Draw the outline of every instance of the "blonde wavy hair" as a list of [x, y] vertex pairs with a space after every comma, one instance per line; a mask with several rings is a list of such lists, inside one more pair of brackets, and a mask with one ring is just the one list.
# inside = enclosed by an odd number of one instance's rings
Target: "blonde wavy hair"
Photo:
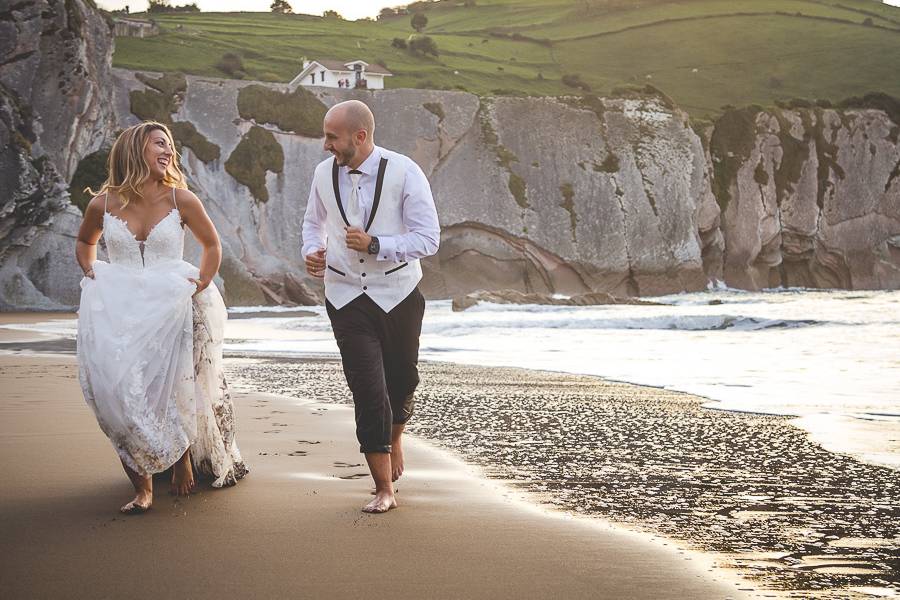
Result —
[[145, 121], [127, 128], [119, 134], [110, 151], [107, 163], [108, 177], [97, 193], [87, 187], [84, 191], [94, 196], [113, 191], [120, 197], [123, 209], [132, 200], [143, 197], [140, 189], [150, 176], [150, 168], [144, 158], [144, 152], [150, 140], [150, 133], [159, 129], [165, 134], [172, 148], [173, 156], [166, 169], [162, 182], [166, 186], [182, 189], [187, 189], [186, 179], [179, 166], [180, 157], [175, 147], [172, 133], [165, 124], [153, 121]]

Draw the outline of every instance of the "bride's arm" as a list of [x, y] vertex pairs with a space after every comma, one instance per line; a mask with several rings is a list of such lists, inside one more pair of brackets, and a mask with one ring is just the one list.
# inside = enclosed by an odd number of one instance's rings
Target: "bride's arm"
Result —
[[179, 189], [176, 193], [178, 205], [184, 224], [188, 227], [203, 249], [201, 259], [199, 280], [195, 281], [198, 293], [208, 287], [219, 268], [222, 256], [221, 244], [216, 229], [198, 198], [191, 191]]
[[87, 207], [78, 233], [75, 252], [76, 259], [86, 277], [94, 278], [93, 265], [97, 256], [97, 244], [102, 233], [104, 202], [98, 195], [90, 201]]

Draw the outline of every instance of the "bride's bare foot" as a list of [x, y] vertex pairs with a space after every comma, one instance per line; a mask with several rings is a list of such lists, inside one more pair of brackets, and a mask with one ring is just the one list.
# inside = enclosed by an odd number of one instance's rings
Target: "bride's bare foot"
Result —
[[363, 512], [376, 514], [385, 513], [398, 506], [396, 499], [392, 491], [378, 492], [375, 494], [375, 498], [362, 509]]
[[148, 490], [142, 490], [136, 492], [134, 499], [121, 507], [120, 512], [124, 514], [134, 515], [143, 513], [149, 510], [152, 505], [152, 491]]
[[179, 496], [186, 496], [191, 494], [195, 486], [195, 482], [190, 457], [189, 449], [173, 467], [173, 472], [170, 493]]

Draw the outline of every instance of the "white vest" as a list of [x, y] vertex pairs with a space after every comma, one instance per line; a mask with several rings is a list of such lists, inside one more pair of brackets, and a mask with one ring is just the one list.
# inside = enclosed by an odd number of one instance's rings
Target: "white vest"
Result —
[[[326, 248], [325, 295], [329, 302], [338, 310], [362, 294], [367, 294], [384, 312], [389, 312], [412, 292], [422, 277], [422, 270], [418, 259], [404, 262], [377, 261], [375, 255], [355, 251], [346, 247], [344, 226], [348, 226], [338, 184], [339, 167], [334, 159], [327, 159], [316, 166], [314, 184], [327, 212], [326, 227], [327, 241]], [[381, 148], [381, 158], [373, 203], [365, 231], [373, 237], [403, 234], [409, 232], [403, 222], [403, 191], [408, 158]]]

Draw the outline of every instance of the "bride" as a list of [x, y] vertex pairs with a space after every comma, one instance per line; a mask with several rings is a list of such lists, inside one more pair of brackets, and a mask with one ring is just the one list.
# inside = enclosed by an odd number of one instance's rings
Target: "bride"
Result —
[[[86, 209], [76, 245], [76, 258], [84, 273], [78, 321], [77, 348], [80, 382], [87, 404], [92, 408], [104, 433], [109, 437], [135, 490], [135, 497], [119, 510], [131, 514], [145, 512], [152, 505], [152, 475], [173, 468], [171, 493], [187, 496], [195, 486], [194, 470], [211, 477], [213, 487], [233, 486], [247, 471], [234, 438], [234, 412], [222, 366], [222, 342], [227, 310], [212, 280], [222, 259], [218, 234], [198, 198], [187, 190], [169, 128], [157, 122], [144, 122], [126, 129], [118, 136], [109, 155], [107, 180]], [[183, 260], [184, 226], [188, 227], [203, 248], [200, 270]], [[97, 261], [97, 243], [102, 234], [110, 262]]]

